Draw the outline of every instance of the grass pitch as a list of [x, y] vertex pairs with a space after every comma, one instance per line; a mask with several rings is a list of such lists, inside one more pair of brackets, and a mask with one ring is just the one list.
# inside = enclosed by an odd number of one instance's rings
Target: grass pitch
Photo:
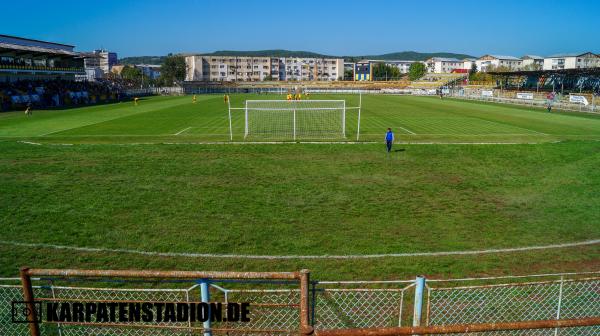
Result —
[[[360, 140], [380, 142], [387, 128], [392, 127], [401, 142], [539, 142], [572, 139], [600, 139], [600, 116], [570, 113], [548, 113], [544, 110], [521, 107], [425, 97], [363, 95]], [[58, 111], [34, 111], [33, 117], [29, 118], [18, 112], [0, 114], [0, 139], [25, 139], [46, 142], [84, 143], [178, 142], [229, 141], [229, 127], [227, 107], [221, 95], [199, 95], [197, 104], [193, 104], [190, 96], [178, 97], [155, 97], [142, 100], [139, 106], [134, 106], [131, 102]], [[244, 111], [233, 110], [233, 134], [236, 141], [244, 141]], [[282, 99], [281, 95], [231, 95], [231, 107], [243, 107], [246, 99]], [[347, 113], [346, 130], [347, 140], [355, 141], [357, 128], [357, 110], [348, 109]], [[345, 99], [347, 107], [358, 106], [358, 95], [311, 95], [311, 99]]]
[[[385, 154], [383, 145], [299, 144], [271, 145], [167, 145], [160, 142], [226, 141], [228, 128], [226, 109], [220, 96], [200, 96], [196, 105], [188, 97], [144, 99], [139, 107], [126, 103], [69, 110], [36, 112], [31, 119], [16, 113], [0, 114], [0, 206], [1, 240], [5, 242], [42, 243], [68, 246], [165, 252], [270, 255], [334, 255], [477, 250], [555, 244], [600, 238], [600, 118], [576, 114], [549, 114], [536, 110], [432, 98], [384, 96], [363, 97], [363, 139], [381, 140], [386, 127], [394, 128], [399, 139], [406, 142], [542, 142], [538, 144], [494, 145], [396, 145], [404, 151]], [[452, 276], [582, 270], [596, 270], [600, 264], [600, 246], [473, 256], [387, 258], [367, 260], [259, 260], [146, 256], [109, 252], [79, 252], [42, 247], [33, 248], [0, 243], [0, 275], [15, 276], [18, 266], [248, 270], [286, 270], [310, 267], [318, 278], [395, 278], [419, 274]], [[236, 116], [234, 131], [241, 141], [243, 120]], [[233, 96], [233, 106], [255, 96]], [[133, 142], [156, 143], [136, 146], [119, 145]], [[77, 143], [73, 146], [58, 146], [52, 143]], [[43, 145], [24, 144], [17, 141], [39, 142]], [[346, 97], [350, 107], [355, 96]]]

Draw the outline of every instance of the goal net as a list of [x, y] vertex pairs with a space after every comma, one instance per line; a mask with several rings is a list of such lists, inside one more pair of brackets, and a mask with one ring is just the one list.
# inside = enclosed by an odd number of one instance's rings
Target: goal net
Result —
[[345, 128], [346, 108], [344, 100], [306, 100], [302, 101], [272, 100], [247, 100], [245, 106], [245, 138], [282, 140], [338, 139], [345, 138]]

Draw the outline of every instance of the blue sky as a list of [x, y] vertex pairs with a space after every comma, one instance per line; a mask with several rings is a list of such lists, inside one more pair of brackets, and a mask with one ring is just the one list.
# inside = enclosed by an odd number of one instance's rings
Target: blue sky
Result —
[[562, 52], [592, 51], [600, 53], [600, 1], [592, 0], [552, 1], [513, 0], [495, 1], [414, 1], [372, 0], [351, 1], [307, 0], [301, 1], [205, 0], [119, 1], [115, 0], [85, 1], [29, 1], [4, 2], [0, 23], [0, 33], [53, 41], [76, 45], [78, 51], [85, 51], [103, 47], [118, 53], [120, 57], [146, 55], [164, 55], [170, 52], [206, 52], [218, 50], [249, 50], [272, 49], [307, 50], [333, 55], [362, 55], [411, 50], [423, 52], [449, 51], [479, 56], [486, 53], [520, 56], [527, 54], [547, 55]]

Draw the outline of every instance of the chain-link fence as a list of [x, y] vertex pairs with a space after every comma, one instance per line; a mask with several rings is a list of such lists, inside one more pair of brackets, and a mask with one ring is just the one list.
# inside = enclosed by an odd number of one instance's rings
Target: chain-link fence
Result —
[[496, 89], [449, 89], [447, 94], [454, 98], [479, 101], [509, 104], [542, 108], [547, 108], [549, 104], [553, 109], [558, 110], [572, 111], [592, 113], [600, 113], [600, 98], [592, 94], [585, 94], [584, 96], [589, 97], [588, 104], [573, 102], [569, 101], [569, 95], [565, 95], [560, 99], [550, 101], [545, 97], [549, 94], [544, 92], [539, 93], [533, 92], [528, 92], [523, 96], [527, 99], [518, 97], [518, 92], [514, 91], [508, 91]]
[[[538, 282], [536, 276], [443, 280], [426, 280], [424, 295], [420, 296], [416, 280], [391, 281], [313, 281], [308, 288], [310, 323], [316, 330], [401, 327], [415, 324], [415, 311], [420, 311], [420, 302], [425, 306], [423, 325], [432, 326], [483, 323], [494, 323], [596, 317], [600, 316], [600, 278], [599, 273], [546, 276]], [[208, 287], [210, 302], [234, 303], [247, 302], [251, 305], [250, 321], [246, 323], [224, 321], [211, 323], [210, 327], [214, 334], [243, 335], [253, 334], [270, 335], [297, 335], [300, 323], [300, 288], [288, 282], [258, 281], [210, 281]], [[33, 279], [34, 298], [44, 304], [51, 302], [141, 302], [164, 303], [198, 303], [203, 300], [200, 283], [191, 281], [158, 282], [110, 281], [101, 278], [94, 281], [77, 279]], [[87, 325], [63, 323], [40, 323], [41, 335], [77, 336], [94, 335], [190, 335], [204, 331], [202, 322], [193, 321], [190, 316], [186, 322], [139, 322], [132, 325], [94, 325], [94, 318]], [[0, 336], [30, 335], [27, 324], [12, 322], [12, 301], [23, 301], [23, 289], [18, 278], [0, 280]], [[538, 335], [569, 336], [600, 335], [600, 326], [571, 328], [526, 330], [507, 332], [486, 332], [485, 335]], [[152, 306], [152, 313], [157, 314], [157, 308]]]
[[[600, 278], [567, 279], [563, 277], [555, 280], [532, 282], [492, 284], [481, 284], [465, 286], [438, 286], [450, 282], [429, 282], [427, 293], [427, 310], [426, 325], [444, 325], [511, 322], [540, 320], [569, 319], [600, 316]], [[600, 335], [600, 326], [589, 327], [556, 329], [512, 331], [509, 335]], [[507, 334], [505, 332], [489, 332], [485, 335]], [[471, 279], [467, 282], [477, 283], [483, 281], [479, 279]]]

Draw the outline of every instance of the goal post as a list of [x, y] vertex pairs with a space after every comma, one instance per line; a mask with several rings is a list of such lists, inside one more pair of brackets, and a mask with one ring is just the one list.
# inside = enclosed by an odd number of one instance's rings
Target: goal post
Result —
[[303, 139], [310, 140], [329, 139], [334, 140], [346, 138], [346, 107], [345, 100], [246, 100], [245, 105], [245, 139], [299, 140]]

